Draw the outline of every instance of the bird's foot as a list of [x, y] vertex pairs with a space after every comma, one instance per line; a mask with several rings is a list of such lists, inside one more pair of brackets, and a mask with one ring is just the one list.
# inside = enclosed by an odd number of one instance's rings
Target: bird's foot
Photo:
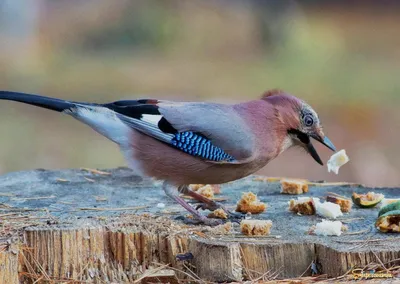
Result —
[[215, 211], [213, 210], [221, 209], [225, 211], [227, 213], [228, 217], [227, 219], [232, 222], [238, 223], [245, 218], [246, 215], [242, 213], [234, 212], [231, 211], [221, 204], [216, 202], [211, 202], [213, 203], [203, 203], [197, 206], [196, 209], [196, 210], [200, 209], [205, 210]]
[[234, 223], [240, 223], [244, 218], [245, 220], [246, 214], [236, 212], [226, 211], [228, 215], [228, 220]]
[[207, 210], [214, 211], [220, 208], [224, 210], [226, 213], [228, 210], [222, 204], [214, 201], [210, 201], [212, 202], [206, 202], [199, 204], [196, 208], [196, 210], [202, 209], [203, 210]]

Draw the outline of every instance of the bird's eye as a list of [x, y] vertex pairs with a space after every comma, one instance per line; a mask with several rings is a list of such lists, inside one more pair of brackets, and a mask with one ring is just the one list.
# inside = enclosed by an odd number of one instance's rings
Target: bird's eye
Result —
[[306, 127], [309, 127], [313, 125], [314, 123], [314, 119], [311, 117], [313, 116], [307, 115], [304, 117], [304, 123]]

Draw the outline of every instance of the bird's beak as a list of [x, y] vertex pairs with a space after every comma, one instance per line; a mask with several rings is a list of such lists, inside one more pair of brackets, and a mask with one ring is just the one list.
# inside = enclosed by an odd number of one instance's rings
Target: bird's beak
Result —
[[292, 129], [288, 132], [291, 134], [296, 135], [299, 140], [302, 144], [303, 147], [306, 148], [309, 153], [314, 159], [315, 161], [321, 165], [324, 165], [322, 161], [312, 143], [310, 138], [312, 138], [318, 141], [330, 149], [336, 152], [336, 148], [335, 147], [328, 137], [325, 136], [322, 132], [313, 134], [309, 134], [301, 132], [302, 131]]
[[[311, 137], [318, 141], [333, 151], [337, 152], [335, 147], [328, 137], [324, 136], [323, 138], [315, 135], [312, 135]], [[315, 161], [321, 165], [324, 165], [316, 150], [312, 144], [310, 139], [308, 143], [306, 146], [308, 151]]]
[[336, 152], [336, 148], [333, 144], [328, 137], [325, 136], [322, 138], [318, 136], [310, 136], [321, 143], [333, 151]]
[[306, 145], [306, 147], [309, 153], [314, 159], [315, 161], [321, 165], [324, 165], [316, 150], [312, 144], [310, 139], [309, 141]]

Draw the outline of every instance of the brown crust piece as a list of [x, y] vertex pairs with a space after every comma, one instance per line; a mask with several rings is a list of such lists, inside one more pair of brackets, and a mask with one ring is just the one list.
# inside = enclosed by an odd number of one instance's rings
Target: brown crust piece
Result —
[[202, 187], [197, 190], [197, 194], [198, 193], [203, 196], [207, 198], [213, 198], [214, 196], [214, 192], [211, 185], [206, 185]]
[[227, 219], [228, 217], [227, 213], [221, 208], [220, 208], [218, 209], [217, 209], [210, 213], [208, 216], [210, 218]]
[[353, 202], [351, 201], [353, 200], [349, 199], [333, 195], [328, 195], [326, 199], [326, 201], [337, 204], [340, 206], [341, 211], [347, 213], [351, 211]]
[[242, 220], [240, 224], [241, 232], [246, 235], [251, 236], [257, 236], [268, 235], [270, 234], [270, 230], [272, 226], [272, 221], [270, 220]]
[[286, 180], [281, 180], [281, 193], [285, 194], [289, 194], [296, 195], [306, 193], [308, 192], [308, 184], [306, 180], [284, 179]]
[[258, 214], [264, 212], [268, 206], [264, 203], [260, 202], [255, 194], [251, 192], [243, 193], [243, 194], [241, 198], [237, 204], [236, 211], [238, 212], [245, 213]]
[[218, 184], [213, 185], [207, 184], [191, 184], [190, 186], [189, 184], [189, 189], [194, 190], [192, 191], [197, 191], [202, 188], [207, 186], [212, 188], [214, 194], [220, 194], [221, 192], [221, 186]]
[[303, 201], [299, 201], [293, 200], [295, 199], [290, 200], [289, 206], [289, 210], [295, 213], [298, 213], [304, 215], [315, 215], [316, 211], [316, 208], [314, 202], [312, 198], [308, 199], [310, 200]]

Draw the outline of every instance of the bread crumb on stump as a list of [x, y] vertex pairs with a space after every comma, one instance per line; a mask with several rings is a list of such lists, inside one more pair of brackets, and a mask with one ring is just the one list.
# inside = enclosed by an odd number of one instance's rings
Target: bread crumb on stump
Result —
[[201, 195], [207, 198], [213, 198], [214, 196], [214, 192], [211, 186], [212, 185], [207, 185], [205, 186], [204, 186], [198, 189], [197, 192]]
[[256, 195], [255, 194], [251, 192], [246, 192], [248, 193], [244, 193], [238, 203], [237, 202], [236, 212], [246, 213], [257, 214], [264, 212], [268, 206], [264, 203], [260, 202]]
[[208, 184], [191, 184], [190, 186], [189, 184], [189, 189], [193, 190], [194, 191], [198, 191], [203, 188], [206, 187], [210, 187], [212, 190], [214, 194], [220, 194], [221, 192], [221, 186], [218, 184], [214, 185]]
[[307, 181], [303, 180], [287, 179], [283, 180], [281, 180], [281, 193], [285, 194], [289, 194], [296, 195], [306, 193], [308, 192], [308, 185]]
[[228, 217], [227, 213], [221, 208], [220, 208], [218, 209], [217, 209], [212, 212], [207, 216], [210, 218], [216, 218], [223, 219], [227, 219]]
[[316, 213], [316, 207], [313, 198], [304, 198], [300, 199], [300, 198], [297, 200], [291, 199], [289, 203], [289, 210], [295, 213], [298, 213], [304, 215], [315, 215]]
[[347, 227], [343, 226], [342, 222], [338, 221], [336, 221], [322, 220], [322, 221], [311, 227], [309, 231], [309, 234], [315, 235], [326, 236], [339, 236], [341, 235], [343, 231], [347, 231]]
[[244, 235], [253, 236], [257, 236], [268, 235], [270, 234], [270, 230], [272, 226], [272, 221], [270, 220], [242, 220], [240, 224], [241, 231]]
[[343, 214], [339, 205], [331, 202], [325, 201], [327, 202], [321, 203], [319, 202], [315, 203], [316, 207], [316, 211], [317, 215], [324, 217], [324, 218], [335, 219], [338, 217], [343, 215]]
[[340, 196], [334, 195], [328, 195], [326, 199], [326, 201], [337, 204], [340, 206], [341, 211], [347, 213], [351, 211], [353, 202], [351, 201], [353, 200], [349, 199]]
[[212, 231], [215, 234], [223, 235], [228, 234], [232, 232], [232, 224], [231, 222], [227, 222], [227, 223], [219, 225], [213, 228]]

